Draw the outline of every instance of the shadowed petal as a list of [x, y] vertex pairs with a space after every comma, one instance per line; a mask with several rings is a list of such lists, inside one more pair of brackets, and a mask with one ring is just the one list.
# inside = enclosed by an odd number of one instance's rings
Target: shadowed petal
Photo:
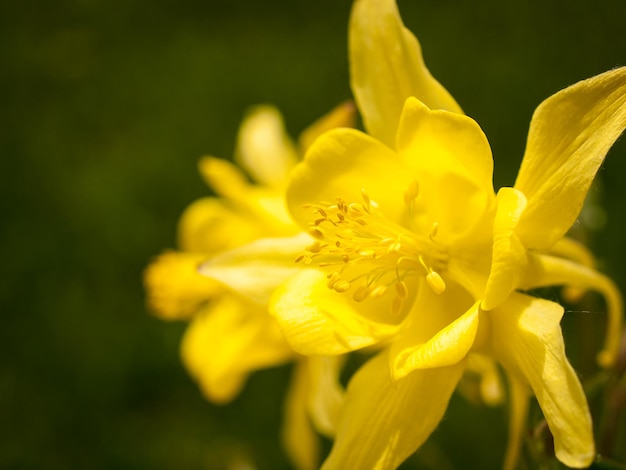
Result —
[[344, 391], [339, 382], [340, 373], [343, 362], [343, 357], [334, 357], [309, 357], [305, 359], [307, 363], [307, 368], [310, 379], [308, 405], [309, 412], [311, 419], [315, 424], [316, 429], [321, 433], [332, 438], [335, 434], [337, 422], [344, 396]]
[[554, 439], [556, 456], [565, 465], [576, 468], [588, 467], [593, 460], [595, 453], [591, 419], [585, 395], [579, 380], [566, 357], [559, 323], [564, 309], [558, 304], [545, 300], [514, 293], [509, 299], [499, 307], [490, 312], [493, 330], [492, 341], [495, 356], [511, 374], [515, 375], [518, 380], [526, 381], [530, 384], [542, 410]]
[[426, 370], [418, 370], [399, 380], [393, 380], [390, 375], [387, 354], [383, 351], [363, 366], [350, 381], [341, 415], [335, 442], [328, 458], [322, 467], [323, 470], [380, 470], [395, 469], [424, 442], [436, 427], [445, 413], [450, 397], [464, 370], [464, 362], [453, 366]]
[[285, 341], [274, 319], [264, 311], [231, 295], [223, 295], [209, 306], [196, 314], [185, 333], [181, 346], [182, 359], [189, 372], [198, 382], [207, 399], [217, 403], [224, 403], [233, 399], [241, 388], [249, 372], [262, 368], [282, 364], [293, 357], [293, 353]]
[[[416, 200], [414, 211], [418, 225], [428, 227], [435, 222], [439, 225], [437, 239], [450, 244], [450, 238], [457, 238], [469, 231], [481, 221], [486, 211], [491, 208], [494, 201], [492, 180], [493, 160], [490, 147], [486, 137], [476, 122], [467, 116], [439, 110], [433, 112], [415, 98], [408, 98], [405, 103], [397, 134], [397, 152], [419, 184], [419, 195]], [[427, 216], [430, 220], [419, 220]]]
[[503, 466], [504, 470], [516, 470], [523, 441], [527, 419], [530, 395], [528, 385], [510, 374], [507, 374], [509, 381], [510, 404], [509, 417], [509, 431], [505, 461]]
[[318, 468], [319, 460], [319, 450], [320, 446], [319, 439], [312, 426], [307, 406], [311, 386], [308, 360], [302, 357], [294, 366], [284, 405], [285, 416], [281, 433], [282, 441], [286, 451], [295, 466], [299, 470], [313, 470]]

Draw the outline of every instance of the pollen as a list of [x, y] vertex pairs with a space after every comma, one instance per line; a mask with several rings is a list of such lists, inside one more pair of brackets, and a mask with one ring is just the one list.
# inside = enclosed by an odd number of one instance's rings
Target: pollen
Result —
[[[314, 212], [308, 232], [316, 239], [295, 261], [306, 265], [313, 264], [329, 272], [327, 287], [339, 293], [348, 293], [356, 303], [388, 296], [391, 316], [400, 314], [418, 284], [410, 279], [425, 278], [427, 284], [437, 295], [445, 291], [445, 282], [439, 273], [445, 271], [448, 256], [435, 241], [439, 225], [435, 221], [422, 233], [404, 226], [387, 218], [379, 206], [363, 188], [360, 201], [347, 201], [338, 197], [332, 202], [326, 201], [305, 206]], [[416, 180], [405, 189], [401, 204], [405, 204], [411, 215], [415, 202], [419, 195], [419, 185]]]

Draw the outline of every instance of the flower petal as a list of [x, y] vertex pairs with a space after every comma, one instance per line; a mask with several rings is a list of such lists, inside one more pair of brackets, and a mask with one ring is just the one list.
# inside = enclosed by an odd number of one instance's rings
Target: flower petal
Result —
[[356, 310], [352, 299], [327, 287], [328, 279], [322, 271], [311, 269], [303, 269], [280, 286], [275, 292], [270, 305], [270, 312], [276, 317], [287, 340], [296, 352], [306, 355], [334, 355], [341, 354], [375, 344], [388, 337], [398, 329], [394, 326], [369, 321]]
[[239, 131], [235, 161], [249, 173], [255, 181], [264, 186], [281, 188], [286, 182], [289, 172], [295, 165], [298, 159], [294, 143], [290, 139], [286, 132], [283, 119], [280, 113], [274, 106], [257, 106], [248, 112], [241, 125]]
[[362, 113], [366, 129], [373, 136], [393, 148], [397, 125], [405, 100], [412, 95], [432, 109], [443, 109], [462, 114], [461, 109], [449, 93], [432, 76], [424, 64], [420, 45], [412, 33], [404, 27], [394, 0], [359, 0], [354, 3], [349, 26], [349, 49], [351, 85], [358, 107]]
[[293, 352], [286, 343], [274, 319], [263, 310], [233, 295], [225, 294], [195, 316], [186, 331], [181, 346], [181, 357], [191, 376], [195, 378], [207, 398], [216, 403], [225, 403], [233, 399], [241, 389], [248, 373], [258, 369], [281, 364], [293, 357]]
[[212, 157], [205, 157], [200, 160], [199, 165], [200, 172], [207, 183], [216, 193], [222, 197], [243, 217], [262, 228], [265, 234], [269, 236], [278, 236], [294, 234], [297, 230], [288, 213], [284, 200], [284, 188], [279, 188], [250, 184], [243, 173], [234, 165], [228, 161]]
[[309, 235], [302, 233], [293, 237], [260, 239], [248, 244], [223, 253], [200, 265], [199, 272], [203, 275], [218, 281], [240, 294], [262, 305], [267, 305], [273, 292], [283, 281], [297, 272], [300, 268], [294, 261], [297, 256], [304, 251], [307, 244], [311, 243], [312, 239]]
[[346, 127], [351, 128], [355, 126], [356, 116], [356, 110], [352, 101], [346, 101], [333, 109], [327, 114], [323, 116], [303, 131], [299, 138], [299, 145], [303, 156], [317, 138], [324, 133], [332, 129]]
[[284, 418], [281, 432], [282, 442], [289, 457], [297, 470], [313, 470], [318, 468], [320, 442], [312, 426], [307, 407], [307, 402], [309, 398], [310, 384], [310, 379], [308, 359], [304, 358], [295, 363], [284, 405]]
[[295, 168], [287, 193], [289, 210], [296, 220], [306, 227], [316, 217], [311, 210], [303, 207], [308, 204], [316, 204], [322, 201], [335, 201], [338, 196], [348, 203], [363, 203], [362, 193], [364, 189], [384, 215], [392, 220], [398, 220], [404, 209], [404, 193], [413, 180], [396, 154], [383, 144], [364, 133], [351, 129], [336, 129], [325, 133], [316, 140], [307, 153], [303, 162]]
[[[489, 144], [486, 137], [476, 122], [466, 116], [445, 111], [432, 111], [415, 98], [408, 98], [405, 103], [397, 134], [397, 149], [398, 153], [416, 179], [419, 187], [419, 192], [414, 210], [420, 226], [428, 227], [436, 222], [438, 226], [437, 239], [453, 236], [460, 237], [477, 224], [494, 202], [494, 197], [492, 181], [493, 161]], [[418, 218], [427, 216], [432, 220], [420, 222]], [[450, 243], [450, 239], [443, 242]]]
[[621, 295], [616, 285], [606, 276], [585, 265], [579, 264], [565, 259], [544, 255], [532, 254], [529, 259], [529, 264], [519, 288], [530, 289], [541, 287], [560, 285], [571, 287], [595, 290], [603, 295], [607, 304], [608, 322], [607, 331], [604, 349], [598, 355], [598, 363], [604, 367], [611, 367], [617, 359], [620, 350], [623, 316], [623, 303]]
[[532, 387], [554, 438], [556, 456], [565, 465], [576, 468], [587, 467], [593, 460], [595, 453], [591, 419], [585, 395], [578, 377], [565, 356], [564, 345], [559, 323], [564, 309], [558, 304], [545, 300], [514, 293], [499, 307], [490, 312], [493, 331], [493, 348], [495, 356], [511, 374], [515, 375], [519, 380], [526, 380]]
[[503, 466], [504, 470], [516, 470], [524, 437], [529, 405], [529, 388], [527, 384], [519, 380], [511, 374], [507, 374], [509, 381], [510, 398], [509, 423], [509, 431], [505, 461]]
[[[449, 285], [445, 294], [438, 296], [425, 287], [421, 289], [413, 311], [410, 315], [407, 324], [397, 340], [393, 342], [390, 353], [392, 374], [395, 379], [401, 378], [417, 369], [428, 369], [453, 365], [464, 359], [475, 342], [479, 323], [479, 302], [474, 303], [469, 309], [466, 305], [471, 304], [468, 295], [455, 285]], [[464, 314], [457, 316], [465, 310]]]
[[196, 200], [186, 208], [180, 219], [178, 227], [178, 242], [181, 250], [190, 252], [203, 253], [207, 256], [241, 245], [257, 237], [262, 233], [263, 227], [250, 218], [239, 213], [221, 199], [207, 197]]
[[491, 310], [504, 301], [512, 291], [517, 289], [522, 270], [526, 263], [526, 250], [515, 234], [515, 229], [526, 206], [526, 199], [523, 193], [513, 188], [500, 188], [497, 197], [497, 206], [494, 226], [492, 264], [482, 304], [482, 309]]
[[478, 330], [479, 316], [479, 303], [475, 303], [471, 309], [438, 333], [426, 343], [404, 351], [396, 357], [393, 372], [396, 379], [404, 377], [415, 369], [425, 369], [441, 367], [456, 364], [466, 356], [473, 345]]
[[418, 370], [397, 381], [390, 377], [387, 354], [383, 352], [374, 357], [359, 370], [349, 383], [335, 442], [328, 458], [322, 466], [322, 470], [364, 469], [395, 469], [427, 439], [443, 417], [451, 395], [463, 372], [464, 364], [460, 363], [453, 366], [426, 370]]
[[303, 359], [306, 364], [309, 376], [308, 399], [308, 406], [310, 418], [314, 423], [317, 430], [321, 433], [329, 437], [335, 436], [336, 427], [344, 397], [344, 391], [339, 382], [340, 373], [343, 362], [343, 357], [334, 357], [311, 357]]
[[520, 222], [517, 232], [523, 243], [529, 248], [546, 249], [564, 235], [578, 216], [590, 185], [607, 152], [626, 127], [626, 67], [622, 67], [574, 84], [545, 100], [536, 110], [531, 121], [526, 151], [515, 185], [528, 198], [528, 206]]

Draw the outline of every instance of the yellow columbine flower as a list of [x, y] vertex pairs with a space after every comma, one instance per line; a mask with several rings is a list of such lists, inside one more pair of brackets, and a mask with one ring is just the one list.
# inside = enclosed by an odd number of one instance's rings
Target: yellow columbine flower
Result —
[[261, 238], [283, 236], [281, 248], [294, 245], [300, 251], [310, 238], [297, 235], [300, 230], [292, 221], [284, 205], [284, 193], [289, 173], [298, 160], [298, 156], [320, 133], [338, 125], [350, 125], [354, 114], [352, 104], [340, 106], [303, 132], [299, 151], [286, 134], [281, 116], [276, 109], [266, 106], [256, 108], [245, 118], [239, 131], [236, 160], [248, 172], [255, 183], [249, 183], [247, 177], [233, 164], [211, 157], [203, 158], [200, 163], [200, 172], [219, 197], [203, 198], [190, 205], [181, 217], [178, 233], [180, 250], [164, 252], [146, 270], [145, 277], [149, 306], [156, 315], [168, 319], [189, 319], [190, 323], [181, 345], [182, 359], [189, 372], [198, 382], [205, 396], [215, 403], [227, 403], [238, 394], [250, 372], [296, 360], [296, 367], [287, 397], [284, 430], [284, 441], [296, 468], [315, 469], [318, 456], [318, 438], [311, 426], [312, 419], [318, 431], [331, 435], [342, 394], [338, 383], [339, 363], [338, 359], [308, 358], [295, 354], [285, 341], [276, 322], [267, 312], [266, 284], [274, 283], [298, 269], [294, 266], [275, 269], [260, 282], [255, 282], [255, 295], [240, 295], [224, 286], [232, 271], [220, 270], [219, 276], [211, 278], [199, 273], [199, 265], [207, 264], [206, 275], [212, 261], [218, 262], [224, 252]]
[[404, 28], [393, 0], [356, 0], [351, 18], [350, 49], [352, 87], [368, 133], [347, 129], [332, 130], [318, 139], [293, 173], [287, 196], [291, 215], [317, 239], [296, 260], [304, 267], [275, 291], [271, 306], [288, 340], [297, 351], [311, 355], [340, 354], [374, 344], [385, 348], [357, 372], [349, 384], [335, 443], [324, 468], [395, 468], [422, 444], [442, 418], [451, 395], [474, 353], [500, 362], [511, 381], [512, 411], [510, 444], [505, 467], [513, 467], [524, 421], [529, 386], [536, 396], [554, 437], [556, 457], [570, 467], [588, 467], [595, 455], [590, 414], [580, 382], [565, 355], [560, 325], [563, 307], [553, 302], [533, 297], [518, 291], [548, 285], [567, 285], [598, 290], [606, 296], [610, 318], [608, 340], [600, 359], [604, 366], [614, 361], [621, 319], [621, 299], [612, 282], [588, 265], [586, 252], [564, 236], [577, 217], [589, 185], [610, 146], [626, 127], [626, 68], [617, 69], [573, 85], [543, 102], [532, 119], [526, 153], [515, 188], [502, 188], [496, 198], [492, 185], [492, 155], [485, 135], [425, 68], [417, 40]]

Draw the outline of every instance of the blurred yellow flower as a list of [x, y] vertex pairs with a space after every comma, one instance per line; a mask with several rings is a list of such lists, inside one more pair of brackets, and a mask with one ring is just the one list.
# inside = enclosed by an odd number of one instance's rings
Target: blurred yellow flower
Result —
[[[296, 266], [273, 271], [270, 276], [264, 276], [264, 283], [254, 282], [257, 295], [246, 296], [228, 289], [223, 282], [234, 270], [222, 269], [217, 277], [209, 278], [211, 260], [219, 260], [222, 253], [258, 239], [282, 236], [291, 241], [281, 241], [281, 249], [293, 245], [292, 250], [300, 250], [310, 238], [298, 236], [299, 229], [292, 221], [285, 208], [284, 197], [288, 174], [299, 159], [300, 152], [286, 134], [281, 116], [274, 107], [262, 106], [252, 110], [243, 121], [238, 136], [236, 162], [247, 171], [255, 183], [248, 182], [248, 178], [234, 164], [212, 157], [204, 157], [200, 162], [200, 172], [219, 197], [207, 197], [191, 203], [182, 216], [178, 228], [179, 250], [166, 252], [154, 260], [146, 270], [145, 279], [149, 307], [155, 315], [165, 319], [190, 319], [190, 324], [182, 341], [181, 352], [183, 361], [189, 372], [197, 381], [207, 399], [216, 403], [227, 403], [241, 391], [249, 372], [295, 360], [296, 366], [286, 402], [284, 438], [289, 453], [297, 468], [312, 469], [318, 465], [318, 439], [310, 424], [312, 420], [318, 431], [331, 435], [342, 392], [338, 384], [339, 363], [338, 359], [306, 358], [295, 353], [285, 341], [275, 320], [268, 314], [265, 290], [297, 270]], [[309, 128], [302, 136], [300, 146], [304, 149], [319, 134], [332, 127], [351, 124], [354, 112], [351, 103], [340, 106]], [[203, 276], [198, 272], [202, 262], [207, 266]]]
[[606, 367], [616, 359], [622, 312], [621, 297], [611, 281], [590, 267], [586, 251], [564, 236], [577, 217], [591, 181], [610, 147], [626, 127], [626, 68], [616, 69], [576, 84], [543, 101], [532, 118], [525, 155], [515, 187], [501, 189], [496, 197], [492, 185], [492, 159], [490, 147], [480, 127], [463, 113], [455, 101], [425, 68], [417, 39], [403, 26], [394, 0], [356, 0], [350, 22], [350, 59], [352, 86], [368, 134], [350, 129], [334, 129], [317, 139], [293, 173], [286, 197], [292, 216], [316, 239], [296, 259], [303, 267], [276, 289], [270, 306], [290, 344], [299, 352], [310, 356], [341, 354], [371, 345], [385, 348], [357, 372], [349, 384], [334, 446], [323, 468], [395, 468], [422, 444], [441, 420], [451, 395], [474, 353], [501, 363], [511, 382], [512, 416], [507, 468], [514, 467], [530, 388], [535, 394], [554, 437], [556, 458], [570, 467], [588, 467], [595, 454], [590, 414], [580, 381], [566, 358], [560, 324], [564, 309], [558, 304], [519, 292], [557, 284], [600, 291], [608, 301], [609, 323], [606, 346], [598, 359]]

